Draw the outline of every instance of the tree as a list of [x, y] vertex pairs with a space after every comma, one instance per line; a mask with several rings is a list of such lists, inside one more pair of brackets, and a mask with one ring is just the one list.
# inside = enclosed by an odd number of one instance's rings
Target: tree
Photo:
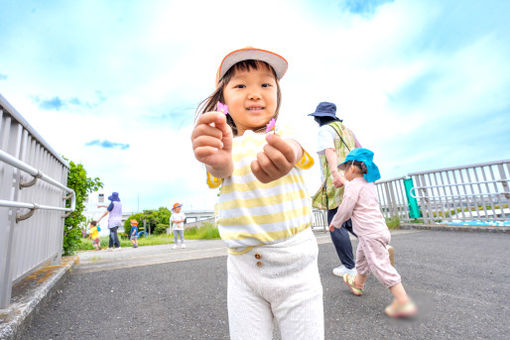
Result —
[[[80, 226], [86, 221], [86, 217], [81, 214], [85, 208], [84, 203], [87, 200], [89, 193], [94, 192], [103, 187], [103, 184], [98, 177], [94, 178], [94, 179], [87, 177], [87, 173], [82, 164], [76, 164], [70, 160], [69, 162], [70, 168], [68, 176], [67, 186], [75, 191], [76, 197], [76, 204], [75, 211], [70, 214], [65, 220], [64, 229], [63, 245], [64, 255], [71, 255], [76, 250], [82, 236]], [[68, 202], [65, 207], [70, 207], [70, 203]]]
[[144, 225], [143, 223], [144, 219], [146, 224], [147, 230], [145, 231], [152, 233], [158, 224], [168, 224], [171, 213], [169, 209], [165, 207], [161, 207], [157, 210], [145, 210], [141, 213], [138, 213], [130, 216], [124, 223], [124, 230], [129, 235], [131, 226], [130, 225], [130, 219], [137, 219], [139, 223], [139, 227]]

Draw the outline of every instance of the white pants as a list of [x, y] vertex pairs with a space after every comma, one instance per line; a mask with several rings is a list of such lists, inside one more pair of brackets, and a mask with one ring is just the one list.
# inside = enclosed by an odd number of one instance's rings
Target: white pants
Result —
[[274, 321], [278, 323], [282, 340], [315, 339], [324, 339], [324, 325], [323, 292], [317, 265], [318, 248], [316, 240], [310, 227], [290, 239], [277, 244], [256, 247], [244, 255], [228, 255], [228, 309], [230, 336], [232, 340], [243, 339], [258, 340], [272, 339]]

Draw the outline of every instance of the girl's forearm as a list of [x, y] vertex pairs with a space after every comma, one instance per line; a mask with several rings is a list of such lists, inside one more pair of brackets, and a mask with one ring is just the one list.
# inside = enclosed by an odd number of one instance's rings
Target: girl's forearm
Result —
[[343, 200], [331, 222], [331, 225], [335, 227], [336, 228], [341, 228], [342, 224], [346, 221], [352, 217], [352, 212], [354, 208], [354, 206], [356, 202], [347, 198], [344, 197], [344, 200]]

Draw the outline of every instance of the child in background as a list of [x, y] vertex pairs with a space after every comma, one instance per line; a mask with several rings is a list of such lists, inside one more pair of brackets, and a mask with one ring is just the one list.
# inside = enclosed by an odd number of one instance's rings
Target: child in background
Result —
[[354, 295], [360, 296], [368, 275], [371, 271], [381, 283], [390, 290], [394, 297], [392, 304], [385, 308], [385, 313], [391, 317], [408, 317], [416, 314], [417, 308], [408, 296], [401, 282], [401, 277], [391, 264], [386, 246], [389, 244], [391, 235], [380, 210], [375, 186], [373, 182], [380, 178], [379, 170], [373, 162], [373, 152], [363, 148], [356, 148], [351, 151], [339, 167], [344, 171], [344, 176], [350, 182], [346, 182], [343, 200], [331, 223], [330, 228], [341, 228], [343, 222], [351, 218], [354, 231], [357, 235], [359, 241], [356, 254], [356, 276], [349, 274], [343, 274], [344, 282], [348, 285]]
[[134, 249], [138, 247], [138, 221], [135, 219], [130, 219], [131, 228], [130, 233], [130, 239]]
[[184, 223], [186, 218], [184, 213], [181, 212], [182, 204], [178, 203], [174, 203], [172, 210], [172, 214], [170, 218], [170, 222], [174, 235], [174, 244], [172, 249], [176, 249], [178, 244], [178, 236], [181, 241], [181, 248], [185, 248], [184, 239]]
[[222, 60], [216, 78], [217, 87], [213, 94], [201, 103], [196, 125], [192, 133], [192, 143], [195, 157], [207, 168], [207, 182], [212, 189], [221, 185], [217, 211], [218, 217], [217, 224], [221, 237], [226, 243], [229, 253], [227, 261], [228, 281], [228, 310], [230, 339], [272, 339], [274, 320], [278, 323], [282, 339], [324, 339], [324, 329], [322, 287], [317, 265], [318, 247], [311, 228], [313, 218], [310, 197], [306, 190], [300, 169], [307, 169], [313, 165], [313, 160], [295, 139], [279, 131], [274, 131], [274, 123], [278, 116], [281, 98], [279, 81], [287, 69], [287, 60], [275, 53], [254, 48], [244, 48], [230, 53]]
[[97, 222], [96, 221], [92, 221], [90, 222], [89, 231], [89, 236], [91, 240], [92, 238], [92, 244], [96, 251], [100, 251], [101, 250], [100, 245], [99, 231], [97, 226]]

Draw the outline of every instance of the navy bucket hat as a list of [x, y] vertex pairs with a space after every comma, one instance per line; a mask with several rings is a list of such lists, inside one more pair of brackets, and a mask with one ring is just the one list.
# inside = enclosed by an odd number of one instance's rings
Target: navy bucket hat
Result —
[[113, 192], [111, 196], [108, 197], [108, 200], [113, 201], [111, 202], [116, 201], [120, 201], [119, 195], [118, 192]]
[[330, 102], [322, 102], [320, 103], [319, 103], [315, 111], [315, 112], [308, 114], [308, 116], [321, 117], [330, 117], [340, 121], [343, 121], [337, 117], [336, 114], [337, 108], [335, 104]]
[[344, 169], [347, 163], [351, 161], [357, 161], [362, 162], [366, 165], [367, 169], [367, 173], [363, 177], [369, 182], [373, 182], [381, 178], [379, 170], [373, 160], [374, 153], [368, 149], [362, 148], [355, 148], [349, 152], [344, 161], [338, 166], [340, 169]]

